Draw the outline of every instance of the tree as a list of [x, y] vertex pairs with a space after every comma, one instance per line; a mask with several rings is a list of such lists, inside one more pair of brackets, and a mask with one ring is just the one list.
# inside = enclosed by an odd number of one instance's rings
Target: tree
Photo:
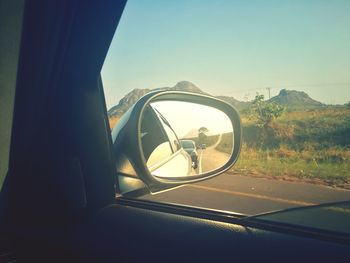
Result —
[[260, 126], [266, 128], [270, 126], [273, 121], [282, 115], [285, 109], [284, 107], [280, 105], [273, 102], [270, 102], [264, 101], [264, 95], [260, 94], [257, 93], [252, 103], [251, 110], [253, 117], [257, 119], [259, 127]]
[[200, 127], [198, 130], [198, 138], [199, 144], [205, 144], [207, 139], [207, 135], [205, 135], [209, 132], [208, 128], [204, 127]]
[[205, 133], [209, 132], [208, 128], [204, 127], [202, 127], [198, 129], [198, 133], [200, 134], [201, 133], [207, 134]]

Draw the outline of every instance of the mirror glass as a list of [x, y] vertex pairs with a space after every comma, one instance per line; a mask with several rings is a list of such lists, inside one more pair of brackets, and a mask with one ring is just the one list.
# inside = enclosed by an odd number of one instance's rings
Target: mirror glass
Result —
[[197, 176], [217, 169], [226, 164], [230, 158], [233, 150], [233, 128], [229, 117], [223, 112], [215, 108], [200, 104], [190, 102], [176, 101], [156, 101], [147, 105], [141, 118], [141, 141], [143, 153], [148, 168], [153, 176], [165, 178], [173, 178]]

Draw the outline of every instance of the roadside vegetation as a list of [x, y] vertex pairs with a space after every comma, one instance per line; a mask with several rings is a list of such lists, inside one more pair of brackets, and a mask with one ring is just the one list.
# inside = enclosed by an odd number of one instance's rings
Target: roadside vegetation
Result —
[[[243, 143], [240, 157], [236, 165], [232, 168], [231, 172], [244, 175], [263, 177], [322, 184], [350, 189], [350, 109], [349, 105], [339, 106], [328, 106], [317, 109], [301, 110], [286, 109], [277, 105], [270, 105], [257, 95], [255, 105], [241, 114], [243, 126]], [[217, 148], [222, 151], [229, 151], [229, 148]]]

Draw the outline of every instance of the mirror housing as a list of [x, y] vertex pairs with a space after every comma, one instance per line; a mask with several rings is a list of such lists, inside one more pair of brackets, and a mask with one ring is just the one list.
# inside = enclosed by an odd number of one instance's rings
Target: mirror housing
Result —
[[[132, 197], [140, 196], [149, 193], [155, 193], [173, 188], [185, 184], [199, 182], [216, 176], [229, 169], [237, 161], [241, 147], [241, 121], [237, 110], [227, 103], [213, 97], [186, 92], [164, 91], [155, 91], [147, 94], [138, 100], [122, 117], [112, 131], [113, 150], [116, 158], [116, 171], [117, 175], [116, 186], [116, 192], [120, 195]], [[146, 108], [151, 103], [160, 101], [175, 101], [188, 102], [211, 107], [219, 110], [226, 114], [231, 122], [233, 130], [233, 147], [232, 152], [227, 163], [217, 169], [193, 176], [169, 178], [154, 176], [149, 170], [144, 157], [141, 140], [141, 122], [143, 114]], [[201, 148], [206, 146], [200, 145]]]

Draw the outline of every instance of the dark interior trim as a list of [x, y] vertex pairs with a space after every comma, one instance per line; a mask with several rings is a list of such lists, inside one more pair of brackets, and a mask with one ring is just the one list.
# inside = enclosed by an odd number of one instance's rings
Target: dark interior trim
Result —
[[205, 209], [197, 207], [167, 203], [162, 203], [151, 201], [121, 197], [116, 198], [116, 203], [121, 205], [135, 207], [143, 209], [180, 215], [198, 218], [239, 225], [246, 227], [252, 227], [257, 229], [270, 231], [315, 239], [325, 241], [338, 243], [344, 245], [350, 245], [350, 235], [336, 232], [296, 225], [269, 221], [247, 216], [237, 213], [230, 212], [211, 209]]

